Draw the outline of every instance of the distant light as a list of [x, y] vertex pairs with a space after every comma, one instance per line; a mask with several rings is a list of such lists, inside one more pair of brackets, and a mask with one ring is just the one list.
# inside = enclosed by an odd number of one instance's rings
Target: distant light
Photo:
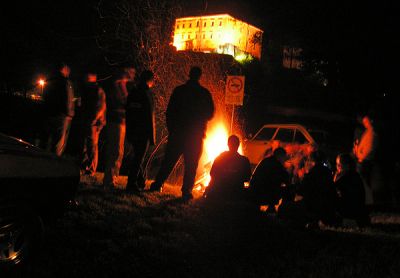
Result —
[[38, 82], [39, 85], [43, 87], [46, 83], [44, 79], [39, 79]]

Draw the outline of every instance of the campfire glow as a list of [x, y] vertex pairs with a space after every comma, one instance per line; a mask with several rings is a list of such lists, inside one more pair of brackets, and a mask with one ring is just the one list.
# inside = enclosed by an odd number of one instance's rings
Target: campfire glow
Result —
[[[211, 179], [210, 172], [212, 164], [217, 156], [223, 152], [228, 150], [227, 142], [229, 135], [228, 130], [222, 122], [219, 122], [208, 128], [207, 135], [204, 144], [203, 153], [200, 162], [200, 174], [197, 180], [195, 189], [200, 191], [204, 189], [209, 183]], [[242, 149], [240, 145], [239, 153], [242, 153]]]
[[208, 185], [211, 179], [210, 174], [211, 167], [213, 162], [218, 155], [224, 151], [228, 150], [227, 144], [228, 134], [227, 129], [223, 123], [220, 122], [208, 128], [208, 129], [204, 143], [203, 152], [199, 165], [199, 171], [195, 189], [201, 191]]

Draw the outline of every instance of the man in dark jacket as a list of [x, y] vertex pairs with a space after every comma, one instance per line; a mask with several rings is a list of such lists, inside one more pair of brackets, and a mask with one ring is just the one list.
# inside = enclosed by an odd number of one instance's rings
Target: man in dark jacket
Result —
[[70, 70], [69, 66], [65, 64], [61, 64], [58, 69], [57, 75], [52, 79], [49, 80], [47, 89], [44, 93], [44, 101], [47, 118], [46, 133], [47, 137], [42, 144], [42, 147], [46, 148], [53, 152], [58, 156], [62, 155], [65, 149], [68, 138], [71, 123], [75, 113], [74, 92], [73, 84], [69, 78], [70, 74]]
[[83, 158], [82, 167], [87, 175], [93, 176], [96, 172], [98, 161], [98, 142], [100, 133], [105, 124], [106, 102], [106, 98], [104, 90], [99, 85], [97, 82], [97, 74], [89, 72], [83, 85], [81, 97], [82, 127], [84, 138]]
[[284, 188], [289, 184], [289, 175], [284, 166], [285, 161], [287, 160], [287, 156], [286, 151], [280, 147], [274, 151], [272, 156], [265, 158], [258, 164], [250, 181], [250, 187], [252, 198], [255, 203], [258, 207], [262, 205], [268, 205], [268, 212], [275, 212], [275, 207], [283, 196]]
[[184, 177], [182, 189], [182, 198], [185, 200], [193, 199], [192, 192], [199, 160], [202, 153], [204, 139], [208, 121], [214, 116], [214, 104], [210, 92], [205, 88], [201, 86], [199, 82], [202, 72], [199, 67], [192, 67], [189, 74], [190, 79], [184, 84], [175, 88], [170, 98], [166, 113], [167, 128], [169, 133], [165, 156], [164, 160], [153, 184], [150, 189], [152, 191], [161, 191], [163, 184], [169, 175], [181, 155], [184, 157]]
[[148, 70], [146, 70], [141, 73], [137, 88], [130, 91], [127, 99], [126, 122], [126, 137], [133, 147], [134, 153], [133, 157], [130, 161], [128, 179], [126, 190], [135, 193], [140, 192], [145, 186], [145, 179], [142, 164], [149, 145], [154, 145], [155, 141], [155, 117], [153, 99], [151, 89], [154, 84], [154, 73]]
[[240, 143], [239, 137], [232, 135], [228, 139], [228, 144], [229, 150], [222, 153], [217, 157], [213, 163], [210, 173], [211, 179], [210, 183], [206, 189], [204, 196], [209, 199], [220, 200], [239, 200], [243, 199], [244, 187], [244, 182], [249, 181], [251, 174], [251, 166], [248, 158], [239, 154], [238, 150]]

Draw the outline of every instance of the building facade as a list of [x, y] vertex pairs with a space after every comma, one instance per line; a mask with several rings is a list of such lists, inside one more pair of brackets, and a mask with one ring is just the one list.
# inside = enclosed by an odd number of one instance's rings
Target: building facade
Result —
[[213, 15], [189, 17], [177, 18], [175, 24], [173, 39], [173, 45], [179, 51], [187, 50], [192, 51], [196, 51], [208, 53], [213, 53], [228, 54], [233, 56], [239, 60], [245, 58], [249, 55], [258, 59], [261, 59], [262, 39], [263, 31], [258, 28], [240, 20], [234, 18], [228, 14]]

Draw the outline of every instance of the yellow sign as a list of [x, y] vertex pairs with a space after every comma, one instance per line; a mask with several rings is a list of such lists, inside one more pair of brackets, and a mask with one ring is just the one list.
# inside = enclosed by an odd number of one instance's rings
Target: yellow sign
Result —
[[225, 95], [225, 104], [239, 105], [243, 105], [244, 91], [245, 77], [243, 76], [227, 76], [226, 88]]

